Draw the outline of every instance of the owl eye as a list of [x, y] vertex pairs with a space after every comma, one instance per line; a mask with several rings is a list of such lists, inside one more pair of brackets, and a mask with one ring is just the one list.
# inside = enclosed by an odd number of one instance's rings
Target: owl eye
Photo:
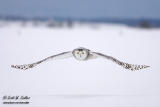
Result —
[[83, 50], [82, 53], [83, 54], [84, 54]]
[[79, 54], [79, 51], [76, 53]]

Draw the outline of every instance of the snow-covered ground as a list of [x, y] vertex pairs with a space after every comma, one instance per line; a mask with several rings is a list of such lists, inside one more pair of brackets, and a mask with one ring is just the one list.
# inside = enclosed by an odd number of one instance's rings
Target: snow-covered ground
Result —
[[[85, 107], [156, 107], [160, 107], [160, 29], [149, 29], [131, 28], [126, 26], [112, 25], [100, 25], [92, 27], [88, 26], [76, 26], [73, 28], [49, 28], [41, 26], [39, 27], [29, 26], [23, 27], [18, 24], [13, 24], [0, 27], [0, 94], [1, 100], [6, 95], [14, 96], [18, 95], [31, 96], [29, 107]], [[125, 62], [136, 64], [144, 64], [152, 66], [149, 68], [138, 71], [129, 71], [110, 61], [105, 59], [95, 59], [87, 61], [78, 61], [73, 58], [49, 61], [33, 68], [25, 71], [14, 69], [9, 66], [12, 64], [22, 64], [31, 63], [61, 52], [73, 50], [78, 47], [84, 47], [93, 51], [97, 51], [114, 57]], [[0, 107], [4, 106], [8, 106], [1, 103]], [[27, 105], [19, 105], [23, 107]], [[17, 106], [16, 104], [11, 106]]]

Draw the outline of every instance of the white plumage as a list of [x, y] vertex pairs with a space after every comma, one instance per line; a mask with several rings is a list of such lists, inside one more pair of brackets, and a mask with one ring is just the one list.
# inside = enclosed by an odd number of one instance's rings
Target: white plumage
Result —
[[11, 67], [19, 69], [23, 69], [24, 70], [35, 67], [37, 65], [43, 62], [54, 59], [60, 59], [69, 57], [73, 57], [73, 55], [75, 59], [82, 61], [89, 60], [91, 59], [100, 57], [110, 60], [123, 67], [126, 69], [133, 70], [131, 71], [135, 70], [138, 70], [149, 67], [150, 66], [144, 65], [140, 65], [130, 64], [120, 61], [115, 58], [111, 56], [105, 55], [101, 53], [95, 52], [93, 52], [88, 49], [80, 47], [80, 48], [75, 49], [72, 51], [65, 52], [55, 55], [48, 57], [44, 59], [31, 64], [17, 65], [11, 65]]

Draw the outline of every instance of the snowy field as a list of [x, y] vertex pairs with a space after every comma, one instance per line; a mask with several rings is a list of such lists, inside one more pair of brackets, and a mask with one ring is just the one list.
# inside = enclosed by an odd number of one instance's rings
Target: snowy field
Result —
[[[24, 27], [20, 26], [19, 23], [16, 23], [4, 26], [0, 26], [0, 92], [1, 100], [5, 94], [10, 96], [22, 95], [31, 97], [28, 105], [20, 105], [17, 106], [41, 107], [160, 107], [160, 29], [147, 29], [133, 28], [121, 25], [96, 25], [92, 26], [88, 25], [84, 26], [76, 26], [72, 28], [48, 28], [44, 26], [35, 27], [31, 25]], [[111, 61], [104, 59], [95, 59], [87, 61], [78, 61], [73, 58], [49, 61], [39, 65], [34, 68], [25, 71], [11, 68], [10, 65], [15, 64], [25, 64], [34, 62], [55, 54], [57, 54], [66, 51], [70, 51], [78, 47], [84, 47], [94, 51], [100, 52], [114, 57], [122, 61], [134, 64], [144, 64], [149, 65], [152, 67], [136, 71], [131, 71], [124, 69]], [[1, 102], [0, 107], [11, 106], [2, 104], [3, 100]], [[18, 107], [15, 105], [10, 105], [13, 107]]]

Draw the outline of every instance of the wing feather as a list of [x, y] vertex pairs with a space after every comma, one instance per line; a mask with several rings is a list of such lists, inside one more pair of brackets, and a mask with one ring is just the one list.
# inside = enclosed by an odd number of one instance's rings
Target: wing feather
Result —
[[53, 55], [42, 60], [38, 61], [34, 63], [21, 65], [11, 65], [12, 68], [20, 69], [24, 70], [35, 67], [37, 65], [43, 62], [48, 61], [54, 59], [61, 59], [69, 57], [72, 57], [73, 56], [71, 51], [67, 51], [69, 52], [65, 52], [55, 55]]
[[140, 65], [130, 64], [120, 61], [117, 59], [111, 56], [105, 55], [101, 53], [96, 52], [92, 52], [92, 54], [97, 56], [105, 58], [110, 60], [123, 67], [126, 69], [133, 70], [131, 71], [138, 70], [150, 67], [151, 66], [144, 65]]

